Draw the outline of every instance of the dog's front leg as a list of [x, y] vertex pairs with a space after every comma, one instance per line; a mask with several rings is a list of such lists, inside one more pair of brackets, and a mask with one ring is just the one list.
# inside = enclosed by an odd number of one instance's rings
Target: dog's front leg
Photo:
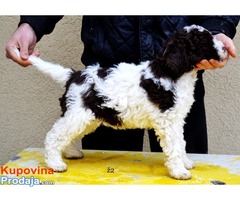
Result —
[[177, 139], [179, 139], [179, 143], [182, 143], [181, 147], [182, 149], [182, 158], [185, 168], [189, 170], [194, 168], [194, 162], [188, 158], [187, 154], [186, 153], [186, 148], [185, 150], [186, 146], [186, 142], [185, 142], [183, 134], [182, 135], [182, 136]]
[[156, 134], [160, 140], [160, 145], [162, 148], [165, 155], [165, 165], [168, 169], [169, 173], [170, 176], [176, 179], [186, 180], [191, 178], [191, 174], [187, 169], [187, 168], [191, 169], [191, 163], [189, 159], [187, 158], [185, 150], [185, 142], [183, 139], [183, 129], [181, 125], [177, 125], [177, 123], [171, 123], [175, 125], [173, 126], [168, 126], [164, 129], [156, 130], [155, 128]]

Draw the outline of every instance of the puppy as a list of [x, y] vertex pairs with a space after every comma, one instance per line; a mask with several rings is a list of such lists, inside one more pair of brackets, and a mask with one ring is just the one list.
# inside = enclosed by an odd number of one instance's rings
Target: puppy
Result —
[[80, 150], [75, 147], [76, 140], [92, 132], [101, 125], [103, 125], [117, 129], [133, 129], [137, 128], [146, 129], [154, 129], [164, 153], [165, 157], [165, 165], [167, 168], [170, 176], [176, 179], [191, 179], [191, 174], [188, 169], [193, 168], [193, 162], [187, 158], [183, 133], [183, 128], [187, 114], [190, 110], [194, 100], [193, 94], [197, 73], [194, 66], [203, 59], [208, 59], [222, 60], [226, 58], [228, 54], [224, 47], [223, 43], [219, 41], [208, 31], [200, 26], [193, 25], [184, 28], [178, 31], [167, 40], [163, 50], [154, 60], [142, 62], [138, 65], [127, 63], [120, 63], [109, 68], [103, 68], [98, 64], [87, 66], [84, 71], [77, 71], [44, 61], [37, 57], [30, 56], [28, 60], [42, 72], [50, 76], [60, 84], [66, 87], [66, 91], [60, 100], [60, 104], [63, 112], [61, 117], [47, 134], [45, 141], [46, 161], [47, 165], [57, 171], [61, 172], [67, 170], [67, 166], [62, 159], [62, 152], [66, 158], [80, 158], [83, 156]]

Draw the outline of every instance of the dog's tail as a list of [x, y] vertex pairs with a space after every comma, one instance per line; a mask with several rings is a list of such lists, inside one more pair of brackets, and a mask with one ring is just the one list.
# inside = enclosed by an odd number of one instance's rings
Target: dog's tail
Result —
[[[67, 81], [69, 80], [71, 76], [74, 72], [74, 70], [69, 68], [64, 68], [63, 66], [42, 60], [41, 58], [34, 56], [29, 56], [29, 59], [28, 59], [32, 64], [34, 66], [40, 71], [45, 74], [49, 76], [63, 87], [64, 86], [65, 86]], [[20, 56], [19, 51], [17, 50], [14, 51]]]
[[74, 71], [73, 70], [69, 68], [65, 68], [62, 66], [58, 64], [56, 64], [49, 62], [43, 60], [38, 57], [34, 56], [29, 56], [29, 59], [28, 59], [32, 64], [34, 66], [40, 71], [45, 74], [48, 75], [54, 80], [62, 86], [65, 86], [67, 81], [70, 79], [71, 75]]

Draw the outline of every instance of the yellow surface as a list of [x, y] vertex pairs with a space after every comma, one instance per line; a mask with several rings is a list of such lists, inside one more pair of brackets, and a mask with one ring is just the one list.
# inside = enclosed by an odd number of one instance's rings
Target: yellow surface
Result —
[[[159, 153], [130, 152], [108, 151], [103, 151], [83, 150], [84, 158], [77, 160], [70, 160], [64, 159], [68, 166], [67, 172], [50, 174], [46, 172], [42, 174], [22, 174], [17, 177], [23, 176], [28, 177], [34, 176], [34, 178], [38, 178], [42, 181], [51, 181], [55, 184], [212, 184], [211, 181], [220, 181], [229, 184], [240, 184], [240, 174], [231, 172], [231, 165], [236, 167], [240, 162], [240, 157], [236, 156], [222, 159], [221, 156], [205, 155], [205, 157], [209, 159], [206, 162], [198, 159], [202, 155], [190, 155], [194, 158], [196, 167], [191, 170], [192, 176], [192, 180], [176, 180], [169, 177], [166, 169], [163, 164], [163, 154]], [[30, 148], [24, 150], [3, 166], [14, 169], [21, 168], [19, 169], [29, 168], [36, 169], [46, 168], [46, 165], [44, 161], [44, 149]], [[222, 167], [209, 161], [210, 160], [221, 160], [218, 162], [228, 162], [228, 167]]]

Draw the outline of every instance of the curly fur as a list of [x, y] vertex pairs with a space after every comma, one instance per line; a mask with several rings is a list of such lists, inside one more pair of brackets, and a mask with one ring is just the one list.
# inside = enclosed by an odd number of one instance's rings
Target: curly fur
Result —
[[168, 169], [170, 176], [177, 179], [187, 179], [191, 178], [191, 174], [188, 169], [193, 168], [193, 162], [187, 158], [183, 133], [184, 120], [194, 101], [193, 95], [197, 72], [194, 68], [195, 64], [204, 59], [212, 59], [221, 60], [227, 58], [227, 53], [222, 43], [216, 40], [209, 31], [199, 26], [193, 25], [180, 30], [166, 41], [166, 45], [164, 49], [154, 60], [142, 62], [138, 65], [125, 63], [120, 63], [110, 68], [103, 68], [98, 64], [89, 66], [83, 71], [76, 72], [71, 69], [66, 69], [61, 66], [44, 61], [34, 56], [30, 56], [29, 60], [42, 72], [49, 75], [55, 80], [61, 84], [66, 86], [66, 91], [60, 100], [61, 107], [63, 112], [61, 117], [47, 134], [45, 141], [46, 159], [47, 165], [57, 171], [64, 171], [68, 168], [62, 159], [62, 153], [69, 158], [79, 158], [83, 156], [80, 150], [75, 147], [76, 140], [92, 132], [101, 125], [109, 126], [115, 129], [132, 129], [136, 128], [149, 129], [154, 129], [159, 141], [165, 155], [165, 165]]

